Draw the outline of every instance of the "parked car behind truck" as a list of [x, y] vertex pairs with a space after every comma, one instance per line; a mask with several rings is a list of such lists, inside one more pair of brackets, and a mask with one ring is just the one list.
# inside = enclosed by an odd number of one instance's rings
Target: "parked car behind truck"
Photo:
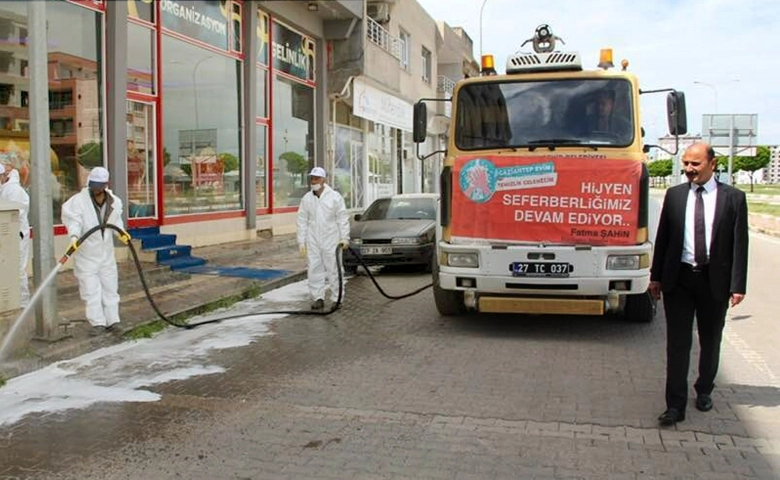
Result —
[[[427, 271], [431, 269], [435, 247], [436, 210], [438, 201], [438, 194], [400, 194], [389, 197], [377, 199], [361, 214], [356, 214], [351, 220], [351, 229], [350, 236], [352, 249], [358, 252], [366, 265], [419, 265]], [[343, 263], [346, 272], [354, 272], [360, 264], [357, 257], [348, 250], [344, 252]]]

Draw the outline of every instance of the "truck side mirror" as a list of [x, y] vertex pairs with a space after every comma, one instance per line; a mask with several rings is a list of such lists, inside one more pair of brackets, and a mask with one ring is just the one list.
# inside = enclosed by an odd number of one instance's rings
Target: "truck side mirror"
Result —
[[413, 141], [416, 143], [421, 143], [426, 141], [427, 135], [427, 107], [425, 103], [420, 101], [414, 105], [413, 116]]
[[683, 135], [687, 133], [687, 117], [685, 100], [685, 96], [683, 92], [673, 91], [667, 95], [667, 116], [669, 133], [672, 135]]

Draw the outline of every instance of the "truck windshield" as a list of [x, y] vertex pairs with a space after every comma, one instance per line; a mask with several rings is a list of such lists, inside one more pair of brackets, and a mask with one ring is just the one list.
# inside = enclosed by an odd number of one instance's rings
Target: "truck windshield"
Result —
[[469, 84], [459, 90], [457, 101], [455, 140], [458, 148], [464, 150], [523, 147], [534, 148], [564, 146], [613, 147], [626, 147], [634, 142], [634, 117], [630, 82], [623, 79], [566, 79], [560, 80], [498, 82]]

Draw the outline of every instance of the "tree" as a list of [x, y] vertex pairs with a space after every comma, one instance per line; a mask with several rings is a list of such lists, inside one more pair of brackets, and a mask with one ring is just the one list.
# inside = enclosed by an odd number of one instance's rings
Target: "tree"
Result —
[[80, 164], [89, 169], [103, 165], [103, 160], [102, 143], [98, 142], [90, 142], [83, 144], [78, 150], [77, 157]]
[[664, 160], [659, 160], [648, 163], [648, 172], [650, 177], [655, 178], [662, 178], [665, 186], [665, 178], [672, 174], [673, 163], [671, 159]]
[[295, 175], [299, 175], [303, 176], [308, 170], [309, 166], [308, 160], [297, 152], [289, 151], [281, 154], [279, 158], [287, 163], [287, 168], [289, 172]]
[[750, 192], [754, 192], [754, 172], [764, 168], [769, 165], [771, 157], [769, 147], [765, 146], [758, 146], [755, 156], [745, 157], [735, 157], [735, 170], [738, 163], [739, 167], [739, 170], [745, 171], [750, 173]]
[[218, 155], [218, 159], [223, 162], [223, 172], [226, 172], [238, 169], [240, 163], [238, 158], [234, 155], [225, 152]]

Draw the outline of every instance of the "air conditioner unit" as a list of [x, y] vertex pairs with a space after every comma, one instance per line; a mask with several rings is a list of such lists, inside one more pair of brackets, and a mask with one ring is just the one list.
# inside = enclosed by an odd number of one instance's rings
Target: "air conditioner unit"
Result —
[[379, 2], [381, 3], [369, 3], [367, 6], [367, 14], [370, 18], [379, 23], [385, 23], [390, 20], [389, 3]]

